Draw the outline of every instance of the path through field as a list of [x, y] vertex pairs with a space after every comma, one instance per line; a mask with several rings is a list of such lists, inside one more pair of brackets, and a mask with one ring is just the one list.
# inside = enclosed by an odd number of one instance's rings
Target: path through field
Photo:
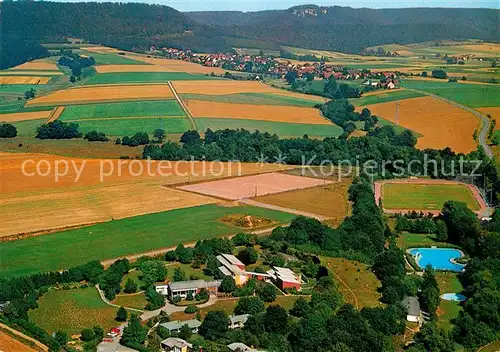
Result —
[[249, 199], [243, 199], [238, 202], [253, 206], [263, 208], [280, 211], [283, 212], [290, 213], [311, 218], [314, 218], [320, 221], [324, 221], [330, 218], [322, 215], [321, 215], [289, 208], [284, 207], [280, 206], [261, 202]]
[[171, 82], [169, 81], [168, 80], [168, 84], [175, 98], [185, 112], [190, 121], [191, 124], [193, 128], [193, 130], [198, 130], [198, 129], [194, 120], [190, 112], [184, 103], [179, 96], [175, 88]]

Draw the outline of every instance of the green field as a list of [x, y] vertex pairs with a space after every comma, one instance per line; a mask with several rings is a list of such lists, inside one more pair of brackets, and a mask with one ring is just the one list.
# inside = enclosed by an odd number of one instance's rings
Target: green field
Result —
[[24, 94], [27, 90], [34, 89], [38, 91], [38, 89], [42, 87], [43, 85], [20, 84], [9, 84], [11, 85], [3, 84], [5, 85], [0, 85], [0, 96], [2, 93], [19, 94], [24, 95]]
[[404, 250], [409, 248], [422, 247], [429, 247], [433, 246], [442, 247], [456, 247], [452, 245], [444, 242], [438, 242], [434, 234], [416, 234], [412, 233], [404, 232], [397, 237], [396, 242], [399, 247]]
[[383, 204], [385, 209], [424, 210], [441, 210], [443, 206], [447, 201], [452, 200], [465, 202], [471, 210], [480, 210], [479, 205], [469, 189], [463, 185], [417, 184], [410, 184], [388, 183], [383, 186]]
[[301, 137], [305, 134], [312, 137], [338, 137], [344, 132], [338, 125], [324, 125], [302, 124], [265, 121], [241, 119], [217, 118], [196, 118], [195, 121], [200, 131], [204, 131], [208, 128], [213, 130], [228, 129], [236, 129], [240, 128], [248, 130], [252, 132], [256, 130], [263, 132], [267, 132], [272, 134], [276, 134], [282, 137]]
[[302, 107], [313, 107], [319, 103], [316, 101], [273, 94], [257, 93], [235, 93], [237, 94], [219, 95], [186, 94], [180, 95], [183, 100], [196, 100], [216, 102], [261, 105], [293, 106]]
[[0, 243], [0, 250], [2, 257], [0, 264], [0, 276], [11, 276], [62, 269], [85, 263], [91, 260], [115, 258], [129, 254], [146, 252], [152, 250], [176, 245], [181, 243], [236, 233], [243, 229], [218, 221], [224, 216], [231, 214], [240, 214], [264, 217], [282, 223], [290, 222], [295, 215], [286, 213], [248, 206], [236, 207], [221, 207], [214, 205], [207, 205], [175, 210], [139, 216], [97, 224], [92, 226], [14, 241]]
[[355, 99], [349, 99], [349, 102], [355, 106], [363, 106], [368, 105], [388, 102], [412, 98], [425, 96], [424, 94], [412, 91], [400, 90], [398, 91], [387, 91], [387, 93], [383, 93], [374, 95], [367, 96]]
[[83, 328], [91, 328], [95, 325], [100, 325], [106, 332], [118, 324], [114, 319], [118, 309], [104, 303], [101, 299], [95, 287], [90, 287], [83, 289], [77, 289], [50, 291], [43, 295], [38, 301], [38, 308], [34, 310], [29, 311], [29, 319], [33, 322], [50, 333], [60, 330], [66, 331], [70, 334], [79, 334]]
[[[24, 121], [12, 122], [11, 124], [15, 126], [17, 129], [17, 135], [22, 137], [29, 136], [35, 136], [36, 134], [37, 127], [43, 124], [46, 120], [45, 117], [44, 119], [28, 120]], [[1, 114], [0, 116], [0, 122], [1, 120]]]
[[402, 86], [408, 88], [420, 90], [435, 94], [440, 96], [457, 102], [473, 108], [478, 107], [494, 107], [499, 105], [500, 86], [492, 85], [471, 84], [459, 83], [449, 83], [446, 81], [440, 82], [430, 81], [408, 80], [408, 79], [402, 82]]
[[89, 52], [90, 51], [81, 50], [80, 54], [90, 56], [95, 59], [95, 65], [112, 65], [110, 64], [117, 65], [144, 65], [148, 63], [146, 63], [128, 58], [123, 55], [103, 53]]
[[165, 83], [166, 81], [179, 80], [205, 80], [214, 79], [213, 77], [202, 75], [192, 74], [181, 72], [124, 72], [122, 73], [97, 73], [86, 81], [85, 85], [106, 84], [137, 83]]
[[177, 101], [173, 99], [172, 100], [154, 101], [115, 102], [111, 103], [72, 105], [66, 107], [59, 119], [63, 121], [76, 121], [88, 119], [103, 118], [132, 117], [166, 117], [170, 116], [181, 117], [185, 116], [184, 111]]
[[90, 120], [90, 119], [78, 121], [79, 129], [81, 133], [86, 133], [93, 130], [105, 133], [108, 136], [115, 136], [119, 137], [127, 135], [132, 135], [138, 132], [146, 132], [151, 135], [155, 129], [163, 129], [167, 134], [176, 133], [183, 133], [191, 129], [190, 121], [186, 118], [178, 118], [174, 117], [168, 118], [128, 118], [120, 119], [114, 118], [99, 120]]
[[53, 109], [54, 108], [50, 106], [30, 107], [24, 107], [24, 101], [22, 102], [17, 101], [10, 103], [0, 106], [0, 121], [1, 119], [1, 114], [5, 114], [21, 112], [28, 112], [45, 111], [49, 111]]

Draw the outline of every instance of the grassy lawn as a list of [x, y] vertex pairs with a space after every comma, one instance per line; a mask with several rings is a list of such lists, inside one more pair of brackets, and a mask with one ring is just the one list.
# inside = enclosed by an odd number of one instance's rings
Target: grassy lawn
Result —
[[24, 275], [30, 273], [41, 272], [61, 269], [85, 263], [91, 260], [115, 258], [129, 254], [146, 252], [151, 250], [173, 246], [182, 243], [240, 232], [241, 228], [218, 221], [224, 216], [231, 214], [242, 214], [267, 218], [279, 223], [286, 223], [293, 219], [294, 215], [286, 213], [248, 206], [234, 207], [220, 207], [216, 205], [206, 205], [127, 218], [98, 224], [73, 230], [63, 231], [49, 235], [33, 237], [22, 240], [0, 243], [0, 250], [2, 257], [0, 264], [0, 275], [5, 276]]
[[383, 187], [383, 204], [386, 209], [403, 209], [407, 210], [411, 209], [426, 210], [440, 210], [447, 201], [452, 200], [465, 202], [471, 210], [479, 210], [479, 205], [468, 188], [464, 185], [412, 184], [386, 183]]
[[114, 319], [116, 315], [117, 309], [106, 304], [101, 300], [97, 291], [93, 286], [85, 289], [78, 289], [51, 291], [43, 295], [38, 301], [39, 308], [29, 311], [29, 316], [30, 320], [50, 333], [60, 330], [64, 330], [70, 334], [79, 334], [83, 328], [91, 328], [98, 323], [106, 331], [119, 324]]
[[124, 72], [122, 73], [107, 73], [97, 74], [90, 78], [86, 83], [87, 85], [100, 84], [109, 84], [132, 83], [146, 82], [153, 83], [164, 83], [171, 80], [203, 80], [216, 79], [212, 77], [198, 74], [192, 74], [181, 72]]
[[124, 288], [125, 284], [126, 283], [128, 279], [132, 279], [137, 285], [139, 291], [140, 290], [144, 283], [142, 281], [140, 277], [142, 276], [142, 274], [140, 270], [133, 270], [135, 271], [130, 271], [130, 272], [124, 275], [121, 283], [121, 287]]
[[228, 103], [250, 104], [257, 105], [269, 105], [286, 106], [309, 107], [313, 107], [319, 102], [305, 99], [284, 96], [275, 94], [257, 93], [235, 93], [237, 94], [217, 95], [189, 94], [181, 94], [182, 99], [200, 100], [205, 101]]
[[95, 130], [104, 133], [108, 136], [114, 136], [121, 137], [127, 135], [132, 135], [138, 132], [146, 132], [151, 135], [155, 129], [161, 128], [167, 133], [182, 133], [192, 128], [187, 118], [129, 118], [123, 119], [109, 118], [111, 119], [95, 120], [83, 120], [78, 122], [80, 132], [85, 133]]
[[202, 268], [196, 269], [192, 268], [190, 264], [174, 263], [172, 264], [168, 264], [167, 267], [168, 271], [167, 278], [169, 281], [173, 281], [173, 280], [175, 269], [180, 268], [184, 273], [186, 277], [186, 280], [191, 280], [191, 276], [193, 278], [207, 280], [213, 280], [213, 277], [204, 274], [203, 270]]
[[161, 117], [172, 116], [181, 117], [186, 115], [183, 110], [176, 100], [164, 100], [162, 101], [146, 101], [122, 102], [95, 104], [71, 105], [66, 107], [59, 119], [63, 121], [71, 120], [75, 121], [87, 119], [98, 118], [134, 117], [147, 117], [154, 116]]
[[360, 98], [348, 100], [354, 105], [357, 106], [363, 106], [368, 105], [388, 102], [406, 99], [411, 98], [424, 96], [424, 94], [416, 92], [403, 90], [398, 90], [393, 92], [389, 91], [382, 93], [374, 95], [365, 96]]
[[312, 137], [314, 136], [323, 137], [337, 137], [341, 135], [343, 131], [338, 125], [321, 125], [305, 124], [289, 123], [242, 119], [216, 118], [196, 118], [195, 121], [198, 127], [202, 132], [209, 128], [213, 130], [226, 129], [235, 129], [240, 128], [248, 130], [252, 132], [256, 130], [282, 136], [290, 136], [301, 137], [305, 134]]
[[132, 308], [143, 310], [144, 310], [147, 303], [148, 303], [146, 297], [144, 293], [139, 293], [141, 294], [120, 294], [116, 296], [115, 300], [111, 302], [115, 304], [123, 307]]
[[411, 80], [406, 80], [402, 82], [402, 86], [404, 87], [416, 89], [432, 93], [468, 106], [473, 108], [478, 107], [493, 107], [498, 106], [498, 97], [500, 94], [500, 86], [490, 85], [449, 83], [445, 80], [442, 82]]
[[[457, 318], [462, 308], [458, 302], [448, 301], [441, 299], [437, 311], [438, 320], [437, 323], [438, 327], [445, 329], [446, 331], [450, 331], [452, 327], [451, 320]], [[463, 287], [458, 279], [458, 275], [455, 273], [449, 273], [437, 272], [435, 274], [440, 290], [440, 294], [449, 293], [459, 293], [463, 291]]]
[[379, 300], [381, 296], [377, 291], [377, 288], [380, 287], [380, 283], [368, 265], [355, 261], [343, 258], [321, 257], [321, 261], [331, 270], [335, 273], [334, 277], [336, 280], [339, 291], [343, 296], [346, 302], [354, 305], [358, 304], [359, 308], [366, 307], [375, 307], [380, 305]]
[[446, 243], [437, 241], [434, 234], [416, 234], [404, 232], [396, 239], [396, 243], [401, 249], [405, 250], [409, 248], [422, 247], [429, 247], [433, 246], [442, 247], [454, 247], [453, 245]]

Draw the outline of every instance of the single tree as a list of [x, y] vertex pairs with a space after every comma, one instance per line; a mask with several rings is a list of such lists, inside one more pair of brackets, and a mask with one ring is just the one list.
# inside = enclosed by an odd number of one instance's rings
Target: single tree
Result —
[[220, 291], [222, 292], [229, 293], [233, 292], [236, 288], [236, 284], [235, 281], [232, 276], [225, 276], [222, 281], [220, 287]]
[[137, 284], [133, 279], [129, 278], [128, 278], [125, 284], [124, 291], [126, 293], [135, 293], [137, 290]]
[[199, 329], [199, 334], [205, 338], [209, 340], [215, 340], [223, 337], [226, 333], [228, 331], [229, 319], [227, 315], [224, 311], [209, 311], [202, 324]]
[[120, 307], [117, 312], [117, 314], [115, 320], [120, 322], [124, 322], [127, 320], [128, 316], [128, 314], [125, 308], [124, 307]]

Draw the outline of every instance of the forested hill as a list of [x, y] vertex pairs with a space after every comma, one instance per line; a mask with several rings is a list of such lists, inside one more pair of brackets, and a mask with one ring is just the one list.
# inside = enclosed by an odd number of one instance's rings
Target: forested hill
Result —
[[266, 11], [245, 13], [239, 12], [192, 12], [186, 13], [192, 20], [219, 28], [228, 36], [256, 39], [289, 46], [350, 52], [359, 52], [368, 46], [390, 43], [410, 43], [441, 39], [464, 39], [475, 38], [494, 41], [498, 40], [498, 20], [500, 11], [493, 9], [412, 8], [408, 9], [355, 9], [348, 7], [321, 7], [309, 5], [295, 7], [285, 10]]

